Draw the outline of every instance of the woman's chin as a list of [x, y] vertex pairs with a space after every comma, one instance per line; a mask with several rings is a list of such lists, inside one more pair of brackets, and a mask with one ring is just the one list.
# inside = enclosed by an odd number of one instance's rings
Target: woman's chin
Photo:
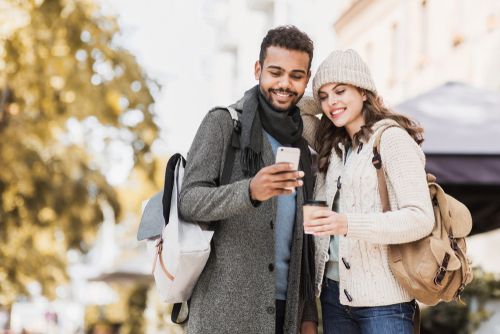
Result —
[[336, 118], [332, 119], [331, 119], [333, 123], [335, 126], [341, 128], [339, 127], [343, 127], [345, 126], [345, 122], [342, 118], [338, 119], [334, 119]]

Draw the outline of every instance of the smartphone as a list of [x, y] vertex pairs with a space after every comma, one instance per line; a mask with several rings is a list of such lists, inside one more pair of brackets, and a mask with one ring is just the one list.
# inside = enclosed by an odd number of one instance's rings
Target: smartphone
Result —
[[[293, 164], [293, 168], [289, 170], [297, 170], [298, 168], [300, 157], [300, 150], [299, 148], [287, 147], [278, 147], [277, 153], [276, 156], [276, 163], [289, 163]], [[288, 189], [291, 190], [295, 188], [291, 187], [288, 187], [284, 189]], [[284, 171], [282, 172], [286, 172], [288, 171]]]

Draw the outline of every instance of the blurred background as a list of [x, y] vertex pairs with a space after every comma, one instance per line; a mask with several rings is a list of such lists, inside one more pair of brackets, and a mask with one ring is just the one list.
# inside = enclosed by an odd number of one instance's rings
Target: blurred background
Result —
[[261, 41], [270, 28], [291, 23], [312, 37], [315, 47], [312, 73], [332, 50], [354, 48], [369, 65], [379, 92], [390, 107], [417, 119], [426, 130], [423, 148], [427, 156], [427, 168], [447, 192], [469, 206], [475, 223], [468, 241], [468, 254], [475, 265], [475, 277], [461, 298], [468, 305], [452, 302], [423, 308], [422, 333], [500, 333], [500, 115], [500, 0], [92, 0], [0, 0], [0, 333], [108, 334], [185, 333], [185, 327], [170, 323], [171, 305], [161, 303], [154, 284], [144, 244], [135, 241], [143, 202], [163, 187], [164, 167], [171, 153], [186, 154], [202, 118], [212, 106], [232, 104], [256, 83], [253, 72]]

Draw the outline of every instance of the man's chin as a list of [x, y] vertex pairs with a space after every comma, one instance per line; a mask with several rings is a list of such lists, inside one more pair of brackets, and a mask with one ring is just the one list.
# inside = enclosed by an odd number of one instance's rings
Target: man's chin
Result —
[[285, 113], [291, 110], [293, 107], [294, 106], [293, 101], [285, 104], [281, 104], [273, 99], [271, 102], [271, 104], [274, 110], [281, 113]]

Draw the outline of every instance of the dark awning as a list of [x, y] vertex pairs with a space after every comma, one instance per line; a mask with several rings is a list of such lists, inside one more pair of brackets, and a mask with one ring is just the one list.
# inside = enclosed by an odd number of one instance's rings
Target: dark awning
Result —
[[447, 193], [466, 204], [472, 214], [474, 223], [472, 234], [489, 231], [500, 227], [500, 93], [488, 91], [472, 87], [462, 83], [451, 82], [394, 107], [395, 111], [416, 119], [425, 130], [424, 136], [425, 140], [422, 147], [426, 155], [426, 170], [437, 177], [437, 181]]
[[432, 154], [451, 154], [500, 155], [500, 93], [478, 89], [462, 83], [450, 82], [396, 106], [393, 110], [407, 115], [418, 120], [425, 129], [425, 141], [423, 145], [424, 152]]

